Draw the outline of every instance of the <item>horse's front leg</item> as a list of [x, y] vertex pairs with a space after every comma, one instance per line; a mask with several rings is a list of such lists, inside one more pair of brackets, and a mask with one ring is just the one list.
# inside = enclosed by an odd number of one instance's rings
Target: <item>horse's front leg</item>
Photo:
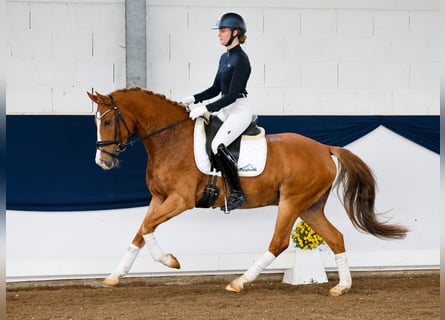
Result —
[[168, 267], [180, 269], [180, 265], [176, 258], [171, 254], [164, 254], [164, 253], [157, 243], [154, 235], [154, 231], [157, 226], [162, 223], [179, 214], [188, 208], [180, 198], [171, 196], [163, 202], [158, 199], [153, 197], [145, 217], [138, 231], [115, 271], [108, 276], [103, 282], [103, 285], [108, 286], [114, 286], [119, 283], [119, 279], [125, 276], [130, 270], [140, 251], [146, 243], [154, 260], [160, 262]]

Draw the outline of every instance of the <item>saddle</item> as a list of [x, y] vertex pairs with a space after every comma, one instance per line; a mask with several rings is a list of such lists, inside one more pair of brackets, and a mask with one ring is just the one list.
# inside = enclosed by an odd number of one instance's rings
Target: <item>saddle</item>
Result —
[[[201, 127], [199, 119], [195, 126], [195, 160], [199, 169], [204, 173], [209, 175], [207, 184], [202, 197], [195, 207], [206, 208], [212, 207], [219, 194], [219, 189], [216, 185], [216, 180], [217, 176], [214, 172], [213, 155], [211, 148], [211, 144], [217, 132], [224, 122], [219, 117], [212, 115], [207, 119], [201, 118], [202, 122]], [[240, 175], [255, 176], [261, 173], [264, 168], [267, 149], [264, 134], [264, 129], [258, 127], [256, 121], [258, 116], [253, 116], [250, 124], [246, 130], [233, 142], [227, 147], [236, 160], [237, 163], [242, 162], [242, 167], [238, 168]], [[202, 145], [202, 154], [211, 165], [207, 168], [210, 172], [206, 172], [199, 164], [203, 162], [203, 158], [198, 150]], [[252, 166], [251, 157], [258, 161]], [[245, 151], [242, 155], [240, 152], [242, 144]], [[203, 132], [199, 135], [199, 128], [203, 127]], [[250, 142], [246, 142], [246, 139], [252, 138]], [[205, 135], [202, 141], [200, 138]], [[245, 152], [249, 156], [244, 156]]]
[[[204, 123], [204, 128], [206, 135], [206, 152], [212, 165], [212, 168], [214, 168], [212, 151], [211, 146], [213, 140], [217, 132], [224, 122], [218, 117], [214, 115], [210, 115], [207, 123]], [[256, 122], [258, 116], [254, 115], [250, 124], [242, 134], [228, 146], [226, 146], [237, 162], [239, 161], [241, 141], [242, 136], [254, 136], [258, 135], [263, 132], [258, 126]]]

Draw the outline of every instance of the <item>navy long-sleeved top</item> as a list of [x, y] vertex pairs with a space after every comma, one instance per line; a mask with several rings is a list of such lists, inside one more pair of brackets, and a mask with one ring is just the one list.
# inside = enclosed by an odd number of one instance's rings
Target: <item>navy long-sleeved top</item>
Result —
[[217, 72], [212, 86], [200, 93], [194, 95], [195, 99], [195, 103], [199, 103], [217, 96], [220, 92], [222, 94], [221, 98], [213, 102], [206, 105], [207, 109], [211, 112], [217, 111], [231, 104], [243, 94], [247, 96], [246, 86], [251, 72], [251, 68], [248, 56], [242, 49], [240, 45], [238, 45], [221, 55]]

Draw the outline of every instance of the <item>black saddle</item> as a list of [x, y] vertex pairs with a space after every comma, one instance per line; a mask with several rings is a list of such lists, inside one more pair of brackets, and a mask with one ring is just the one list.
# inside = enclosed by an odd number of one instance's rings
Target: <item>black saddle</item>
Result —
[[[218, 117], [214, 115], [210, 115], [209, 119], [204, 125], [205, 130], [206, 134], [206, 151], [211, 163], [213, 158], [211, 147], [212, 142], [217, 132], [223, 123], [223, 121]], [[239, 158], [241, 139], [241, 135], [255, 136], [261, 133], [261, 129], [257, 125], [256, 121], [258, 116], [254, 115], [250, 124], [246, 130], [234, 141], [228, 146], [226, 146], [237, 162], [238, 162]]]

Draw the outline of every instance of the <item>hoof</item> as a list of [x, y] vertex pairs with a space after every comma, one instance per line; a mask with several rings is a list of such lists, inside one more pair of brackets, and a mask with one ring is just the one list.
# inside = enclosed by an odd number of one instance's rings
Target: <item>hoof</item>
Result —
[[244, 290], [244, 283], [248, 282], [247, 281], [244, 276], [242, 276], [232, 281], [227, 285], [225, 289], [228, 291], [240, 293], [242, 290]]
[[115, 286], [119, 284], [119, 278], [117, 277], [112, 277], [110, 276], [102, 281], [102, 285], [106, 287], [111, 287]]
[[176, 257], [169, 253], [165, 255], [161, 262], [166, 266], [171, 268], [180, 269], [180, 264], [176, 258]]
[[234, 282], [233, 280], [232, 282], [228, 284], [225, 288], [228, 292], [229, 291], [238, 293], [240, 292], [244, 289], [243, 285], [239, 285], [235, 283]]
[[336, 286], [330, 289], [329, 294], [331, 296], [340, 296], [348, 292], [349, 288], [339, 285]]

